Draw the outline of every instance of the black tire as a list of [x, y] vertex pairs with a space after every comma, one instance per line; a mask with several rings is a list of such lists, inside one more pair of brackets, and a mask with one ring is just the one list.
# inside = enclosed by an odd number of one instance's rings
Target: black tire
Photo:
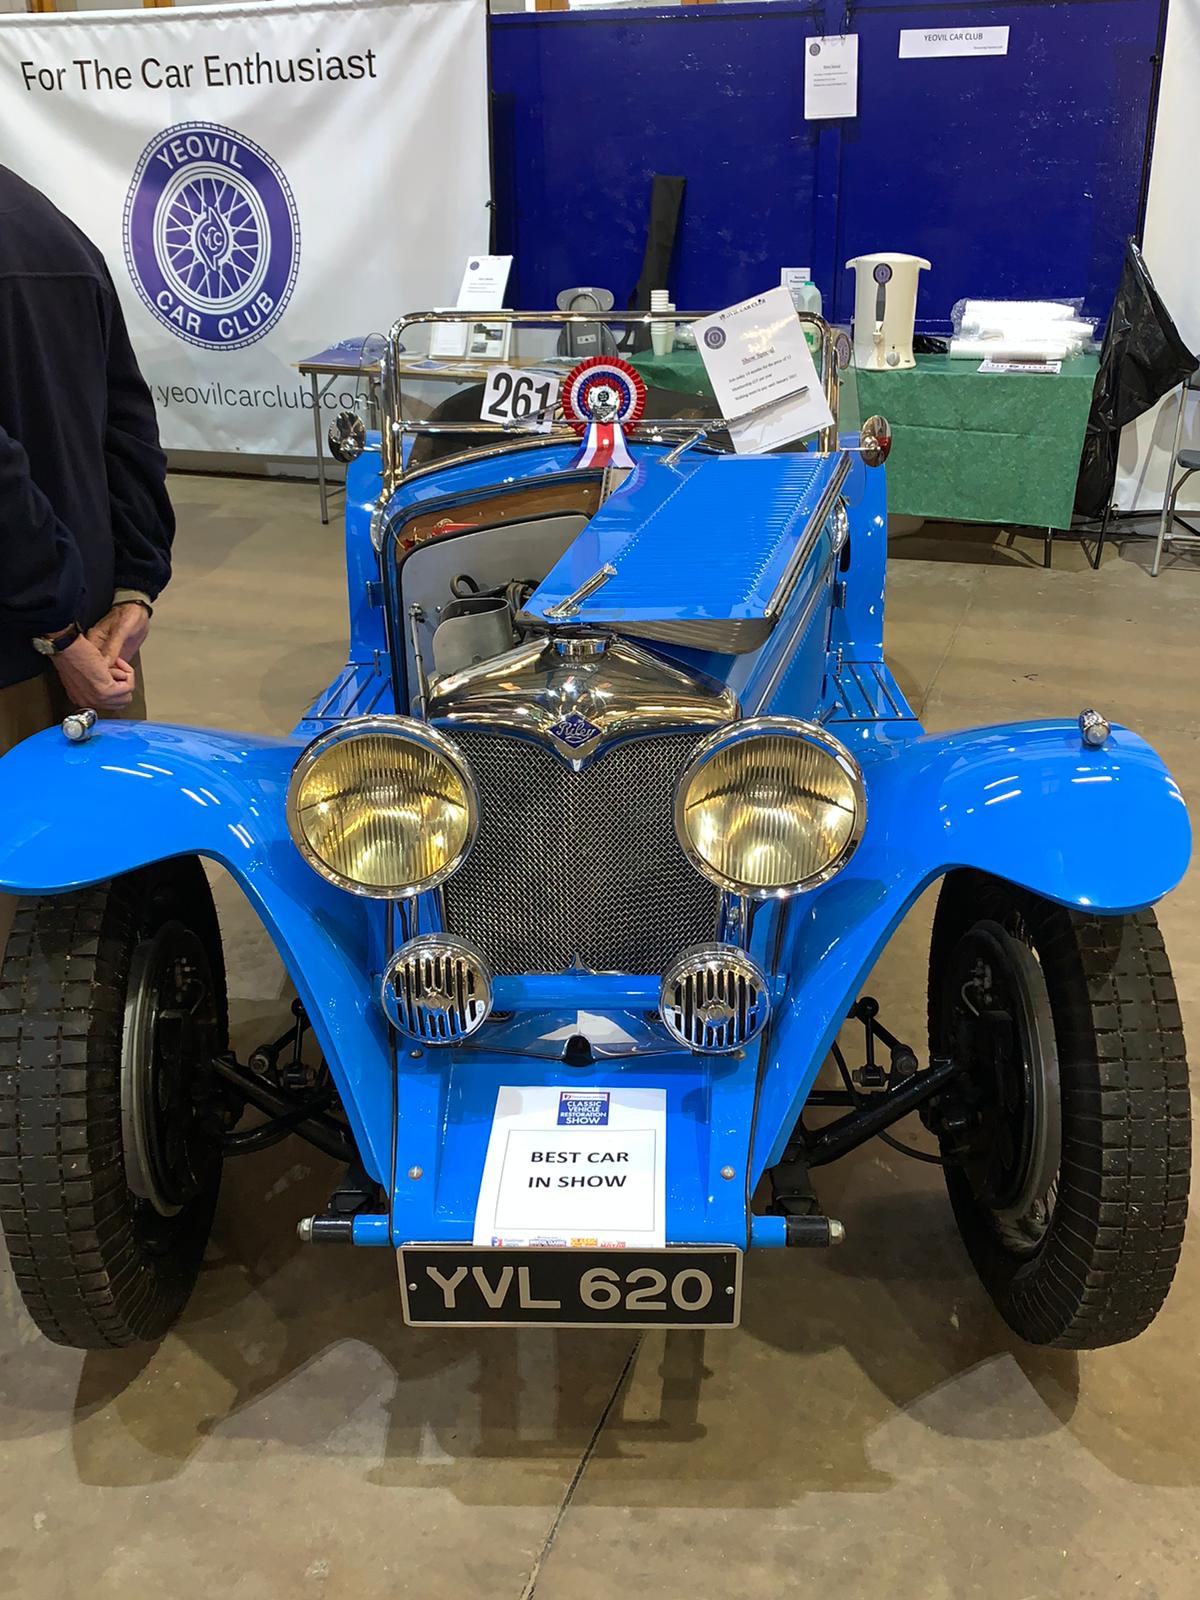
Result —
[[[215, 1085], [209, 1093], [204, 1063], [228, 1043], [225, 983], [217, 916], [199, 860], [184, 857], [89, 889], [21, 902], [0, 971], [0, 1213], [16, 1282], [33, 1321], [53, 1342], [84, 1349], [115, 1347], [160, 1338], [180, 1313], [194, 1285], [210, 1230], [220, 1182], [221, 1106]], [[121, 1090], [131, 969], [168, 927], [201, 952], [187, 970], [202, 969], [194, 990], [207, 986], [196, 1026], [176, 1027], [172, 1072], [187, 1081], [184, 1107], [159, 1113], [165, 1131], [188, 1141], [187, 1161], [175, 1150], [181, 1181], [168, 1215], [130, 1188]]]
[[931, 947], [929, 1005], [932, 1054], [952, 1054], [963, 956], [996, 930], [1034, 954], [1032, 993], [1053, 1020], [1048, 1056], [1057, 1059], [1057, 1097], [1062, 1129], [1053, 1126], [1060, 1157], [1046, 1207], [1033, 1211], [1032, 1236], [1017, 1232], [981, 1195], [980, 1166], [963, 1156], [970, 1144], [970, 1092], [948, 1095], [926, 1117], [942, 1140], [947, 1185], [957, 1223], [977, 1273], [1009, 1326], [1031, 1343], [1077, 1349], [1110, 1346], [1137, 1336], [1162, 1308], [1176, 1269], [1184, 1233], [1190, 1173], [1190, 1102], [1185, 1046], [1174, 980], [1153, 911], [1109, 918], [1076, 913], [986, 874], [963, 870], [947, 875], [936, 910]]

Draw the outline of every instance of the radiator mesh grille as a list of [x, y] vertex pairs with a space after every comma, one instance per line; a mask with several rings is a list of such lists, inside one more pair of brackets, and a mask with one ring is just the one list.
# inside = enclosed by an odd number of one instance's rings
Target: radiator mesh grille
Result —
[[447, 726], [446, 731], [468, 757], [479, 789], [480, 821], [477, 839], [465, 865], [444, 886], [447, 928], [479, 945], [497, 973], [557, 973], [577, 966], [597, 971], [658, 974], [684, 947], [714, 938], [719, 893], [688, 864], [675, 837], [672, 814], [676, 782], [702, 735], [699, 730], [626, 741], [576, 773], [541, 746], [505, 735]]

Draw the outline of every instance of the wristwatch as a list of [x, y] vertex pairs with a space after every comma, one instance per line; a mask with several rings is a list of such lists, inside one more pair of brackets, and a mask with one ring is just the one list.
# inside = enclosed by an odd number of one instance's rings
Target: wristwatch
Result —
[[63, 630], [53, 635], [34, 636], [31, 640], [32, 647], [40, 654], [49, 657], [53, 657], [63, 652], [76, 642], [83, 635], [83, 629], [77, 621], [73, 621]]

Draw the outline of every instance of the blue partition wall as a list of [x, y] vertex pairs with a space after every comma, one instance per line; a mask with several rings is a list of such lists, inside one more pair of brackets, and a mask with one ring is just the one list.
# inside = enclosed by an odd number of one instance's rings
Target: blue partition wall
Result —
[[[1164, 10], [1161, 0], [1019, 0], [1005, 4], [913, 5], [910, 0], [854, 5], [814, 2], [500, 15], [491, 22], [496, 248], [515, 254], [511, 304], [544, 307], [566, 285], [593, 282], [608, 286], [624, 305], [640, 272], [653, 173], [682, 174], [688, 184], [670, 285], [681, 308], [713, 309], [777, 283], [780, 266], [810, 264], [832, 316], [849, 319], [854, 285], [843, 264], [855, 254], [889, 248], [924, 255], [934, 266], [922, 279], [917, 326], [942, 331], [959, 297], [1083, 296], [1088, 314], [1104, 317], [1117, 282], [1124, 239], [1136, 231]], [[859, 112], [855, 119], [806, 123], [803, 113], [803, 47], [810, 36], [844, 28], [859, 34]], [[999, 57], [899, 60], [900, 28], [995, 25], [1010, 27], [1009, 54]]]
[[818, 31], [811, 7], [717, 5], [701, 7], [498, 15], [492, 19], [491, 36], [497, 248], [514, 253], [514, 292], [523, 307], [551, 306], [560, 287], [593, 282], [612, 288], [623, 305], [640, 272], [652, 179], [655, 172], [688, 178], [672, 287], [677, 305], [703, 308], [745, 297], [778, 278], [779, 264], [809, 264], [814, 236], [817, 127], [803, 118], [802, 41]]

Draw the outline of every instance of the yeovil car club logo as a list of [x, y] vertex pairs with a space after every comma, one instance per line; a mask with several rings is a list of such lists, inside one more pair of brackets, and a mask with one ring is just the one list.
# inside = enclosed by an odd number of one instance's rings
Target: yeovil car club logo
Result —
[[208, 349], [234, 350], [256, 342], [278, 322], [293, 292], [300, 259], [300, 234], [295, 201], [285, 175], [268, 153], [241, 133], [215, 123], [193, 122], [170, 126], [151, 140], [141, 155], [126, 200], [124, 219], [125, 257], [133, 283], [150, 312], [181, 339]]

